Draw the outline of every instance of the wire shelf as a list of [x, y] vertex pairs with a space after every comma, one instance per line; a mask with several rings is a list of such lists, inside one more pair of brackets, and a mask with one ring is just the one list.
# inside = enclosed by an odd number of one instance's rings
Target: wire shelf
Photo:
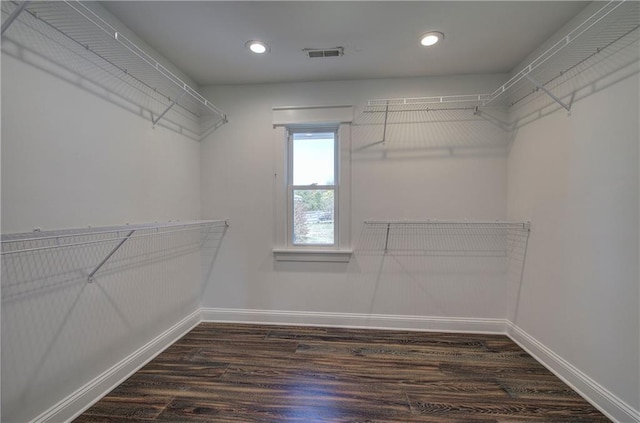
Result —
[[[53, 231], [11, 234], [3, 234], [1, 241], [1, 252], [3, 272], [7, 271], [6, 277], [10, 280], [17, 279], [11, 275], [20, 273], [19, 269], [34, 267], [43, 270], [42, 264], [62, 260], [86, 273], [87, 282], [93, 282], [97, 273], [110, 261], [135, 261], [136, 256], [127, 256], [127, 252], [132, 250], [125, 247], [134, 244], [146, 245], [145, 249], [149, 249], [151, 245], [156, 245], [151, 249], [161, 252], [165, 243], [160, 241], [151, 241], [155, 238], [172, 236], [172, 246], [165, 246], [173, 254], [191, 252], [206, 248], [207, 241], [211, 241], [212, 234], [217, 233], [223, 236], [229, 224], [224, 220], [204, 220], [198, 221], [160, 223], [109, 227], [57, 230]], [[86, 264], [78, 267], [78, 260]], [[121, 249], [125, 254], [117, 254]], [[47, 277], [43, 273], [42, 278]]]
[[460, 220], [429, 220], [422, 221], [402, 220], [387, 220], [383, 221], [373, 220], [368, 220], [364, 222], [367, 225], [383, 225], [381, 226], [391, 225], [401, 227], [424, 228], [446, 228], [450, 229], [471, 228], [515, 229], [522, 229], [529, 230], [531, 225], [530, 222], [498, 221], [482, 221]]
[[532, 94], [542, 91], [553, 97], [554, 100], [569, 110], [570, 104], [565, 103], [546, 88], [551, 82], [565, 75], [594, 56], [624, 39], [638, 40], [640, 36], [640, 2], [628, 0], [612, 0], [602, 6], [582, 22], [567, 33], [521, 69], [517, 69], [505, 83], [490, 93], [482, 94], [435, 96], [425, 97], [378, 99], [367, 101], [365, 112], [397, 112], [423, 110], [460, 109], [476, 110], [487, 107], [504, 108], [513, 106]]
[[168, 266], [186, 260], [196, 264], [212, 264], [228, 227], [226, 220], [191, 221], [59, 230], [42, 232], [3, 234], [1, 239], [2, 301], [11, 301], [15, 299], [94, 281], [98, 278], [104, 282], [138, 277], [144, 269], [151, 269], [157, 263], [164, 263]]
[[530, 222], [488, 221], [461, 221], [443, 220], [409, 221], [391, 220], [387, 221], [365, 221], [363, 232], [358, 251], [379, 252], [390, 253], [396, 255], [437, 255], [460, 256], [493, 257], [507, 257], [512, 248], [514, 239], [528, 236], [530, 229]]
[[401, 220], [381, 220], [377, 221], [365, 221], [354, 254], [360, 272], [375, 278], [374, 293], [371, 300], [371, 309], [375, 308], [378, 289], [383, 296], [385, 292], [406, 290], [409, 301], [416, 301], [416, 305], [444, 311], [451, 306], [451, 298], [457, 298], [464, 304], [496, 304], [494, 299], [506, 295], [509, 316], [515, 317], [524, 273], [531, 222], [495, 221], [440, 220], [405, 221]]
[[198, 221], [158, 223], [106, 227], [71, 229], [47, 231], [36, 231], [28, 233], [2, 234], [1, 241], [2, 248], [0, 254], [3, 256], [61, 248], [72, 247], [148, 237], [187, 231], [200, 231], [215, 228], [228, 227], [227, 220], [202, 220]]
[[[85, 5], [75, 0], [30, 2], [11, 24], [11, 28], [7, 33], [8, 38], [31, 53], [51, 61], [68, 71], [95, 84], [92, 88], [94, 92], [109, 92], [108, 96], [115, 95], [129, 103], [142, 109], [154, 125], [161, 124], [196, 139], [200, 139], [212, 130], [227, 122], [226, 115], [189, 85]], [[2, 2], [3, 28], [12, 15], [21, 5], [15, 2]]]

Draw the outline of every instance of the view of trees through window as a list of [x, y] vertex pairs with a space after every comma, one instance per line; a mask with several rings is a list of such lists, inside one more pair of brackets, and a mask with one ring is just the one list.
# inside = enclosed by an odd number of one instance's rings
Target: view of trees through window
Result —
[[334, 240], [334, 190], [294, 190], [294, 244], [333, 244]]
[[292, 188], [290, 192], [292, 196], [293, 216], [293, 223], [292, 240], [294, 245], [333, 245], [335, 236], [334, 220], [335, 200], [335, 133], [319, 132], [301, 133], [293, 133], [291, 150], [292, 158]]

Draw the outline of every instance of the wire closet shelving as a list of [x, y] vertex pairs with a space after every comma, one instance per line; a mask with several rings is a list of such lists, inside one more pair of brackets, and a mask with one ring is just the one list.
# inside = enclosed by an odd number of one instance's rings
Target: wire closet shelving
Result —
[[104, 227], [43, 231], [36, 231], [28, 233], [3, 234], [1, 238], [1, 250], [0, 255], [5, 265], [5, 260], [25, 255], [42, 254], [49, 254], [55, 250], [84, 249], [94, 246], [101, 246], [102, 259], [97, 262], [87, 274], [87, 281], [92, 282], [96, 274], [116, 253], [127, 242], [186, 232], [199, 232], [203, 238], [202, 244], [211, 233], [225, 231], [228, 226], [227, 220], [199, 220], [194, 221], [159, 223]]
[[381, 252], [385, 254], [404, 255], [432, 255], [501, 257], [508, 255], [515, 238], [520, 238], [522, 233], [527, 239], [531, 228], [531, 222], [434, 220], [416, 221], [386, 220], [388, 221], [365, 221], [362, 238], [358, 249], [362, 252]]
[[515, 71], [507, 81], [491, 93], [402, 98], [374, 99], [367, 102], [364, 111], [384, 113], [410, 111], [449, 110], [469, 110], [477, 113], [483, 108], [507, 108], [515, 105], [535, 93], [543, 92], [569, 112], [572, 104], [554, 93], [550, 86], [552, 82], [563, 76], [620, 40], [627, 37], [637, 40], [640, 36], [640, 27], [639, 16], [640, 2], [631, 0], [611, 0], [600, 7], [592, 14], [522, 68]]
[[121, 105], [123, 100], [138, 107], [141, 113], [151, 120], [153, 126], [162, 125], [199, 140], [228, 121], [226, 114], [164, 65], [86, 5], [76, 0], [27, 2], [2, 1], [2, 34], [30, 53], [51, 60], [68, 71], [91, 82], [93, 91], [97, 93], [107, 92], [106, 97], [111, 100], [113, 96], [117, 96]]

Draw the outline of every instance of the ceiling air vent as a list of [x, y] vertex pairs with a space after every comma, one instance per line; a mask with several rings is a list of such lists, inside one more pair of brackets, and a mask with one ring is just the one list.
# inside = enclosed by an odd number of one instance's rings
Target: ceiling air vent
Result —
[[344, 53], [344, 47], [333, 47], [335, 48], [319, 49], [305, 48], [303, 50], [309, 58], [319, 58], [336, 57], [341, 57]]

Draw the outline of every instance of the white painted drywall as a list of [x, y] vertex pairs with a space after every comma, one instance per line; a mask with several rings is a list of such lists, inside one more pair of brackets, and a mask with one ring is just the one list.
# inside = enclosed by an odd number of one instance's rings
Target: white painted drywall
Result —
[[[637, 410], [639, 406], [638, 262], [639, 205], [637, 73], [615, 74], [587, 88], [577, 98], [571, 119], [552, 107], [519, 127], [507, 160], [506, 133], [468, 111], [426, 112], [392, 115], [385, 145], [381, 144], [383, 116], [363, 111], [367, 99], [489, 92], [506, 79], [502, 75], [216, 87], [208, 87], [204, 93], [229, 114], [231, 121], [199, 145], [162, 127], [152, 130], [148, 120], [104, 99], [82, 83], [75, 84], [52, 69], [2, 53], [2, 232], [160, 220], [229, 217], [232, 223], [201, 298], [205, 307], [259, 310], [370, 314], [500, 319], [507, 317], [507, 280], [504, 259], [453, 260], [435, 256], [400, 257], [358, 253], [364, 219], [494, 219], [533, 220], [533, 229], [515, 324]], [[2, 298], [2, 381], [3, 421], [31, 419], [199, 306], [200, 256], [188, 254], [145, 263], [125, 272], [106, 273], [96, 284], [87, 285], [79, 274], [61, 286]], [[271, 119], [273, 106], [354, 105], [357, 117], [352, 128], [352, 244], [357, 253], [350, 263], [285, 263], [273, 261], [276, 157]], [[156, 252], [167, 246], [149, 245]]]
[[32, 231], [36, 226], [46, 230], [92, 226], [115, 225], [198, 218], [199, 212], [198, 144], [162, 127], [153, 128], [148, 120], [94, 97], [91, 93], [17, 60], [12, 56], [2, 55], [2, 229], [4, 233]]
[[[533, 222], [518, 312], [513, 321], [516, 325], [634, 409], [640, 410], [639, 271], [638, 267], [639, 193], [638, 155], [639, 143], [639, 84], [637, 59], [628, 64], [629, 52], [621, 52], [587, 69], [574, 79], [576, 96], [570, 115], [546, 101], [545, 112], [518, 128], [509, 156], [508, 167], [508, 216], [512, 219], [529, 219]], [[632, 56], [637, 54], [637, 43], [629, 47]], [[560, 86], [560, 92], [568, 88]]]
[[[200, 144], [163, 127], [153, 129], [150, 121], [120, 104], [114, 95], [109, 102], [87, 81], [75, 77], [60, 67], [10, 42], [11, 28], [3, 38], [2, 69], [2, 233], [30, 231], [34, 228], [53, 229], [160, 221], [198, 219], [200, 215]], [[112, 246], [94, 246], [73, 250], [73, 258], [59, 249], [54, 253], [3, 260], [2, 291], [2, 420], [9, 422], [29, 421], [111, 367], [199, 307], [201, 280], [200, 252], [198, 248], [176, 251], [173, 246], [184, 245], [186, 233], [128, 242], [98, 274], [94, 283], [87, 284], [86, 275], [105, 255]], [[122, 261], [124, 256], [137, 257], [130, 261]], [[51, 40], [42, 39], [40, 48]]]
[[[485, 76], [207, 87], [203, 91], [230, 115], [230, 122], [202, 142], [202, 217], [231, 217], [231, 224], [203, 298], [203, 306], [242, 309], [365, 313], [431, 316], [493, 318], [506, 318], [503, 260], [457, 260], [444, 257], [382, 257], [382, 250], [370, 255], [358, 253], [360, 237], [365, 219], [504, 219], [506, 211], [506, 134], [489, 122], [466, 111], [398, 113], [390, 115], [386, 145], [381, 144], [384, 114], [366, 112], [362, 109], [368, 99], [491, 91], [504, 79], [504, 75]], [[273, 257], [275, 217], [276, 157], [284, 152], [275, 148], [272, 108], [283, 106], [320, 106], [325, 105], [354, 105], [355, 118], [352, 128], [352, 175], [351, 202], [352, 242], [357, 254], [349, 264], [276, 262]]]

